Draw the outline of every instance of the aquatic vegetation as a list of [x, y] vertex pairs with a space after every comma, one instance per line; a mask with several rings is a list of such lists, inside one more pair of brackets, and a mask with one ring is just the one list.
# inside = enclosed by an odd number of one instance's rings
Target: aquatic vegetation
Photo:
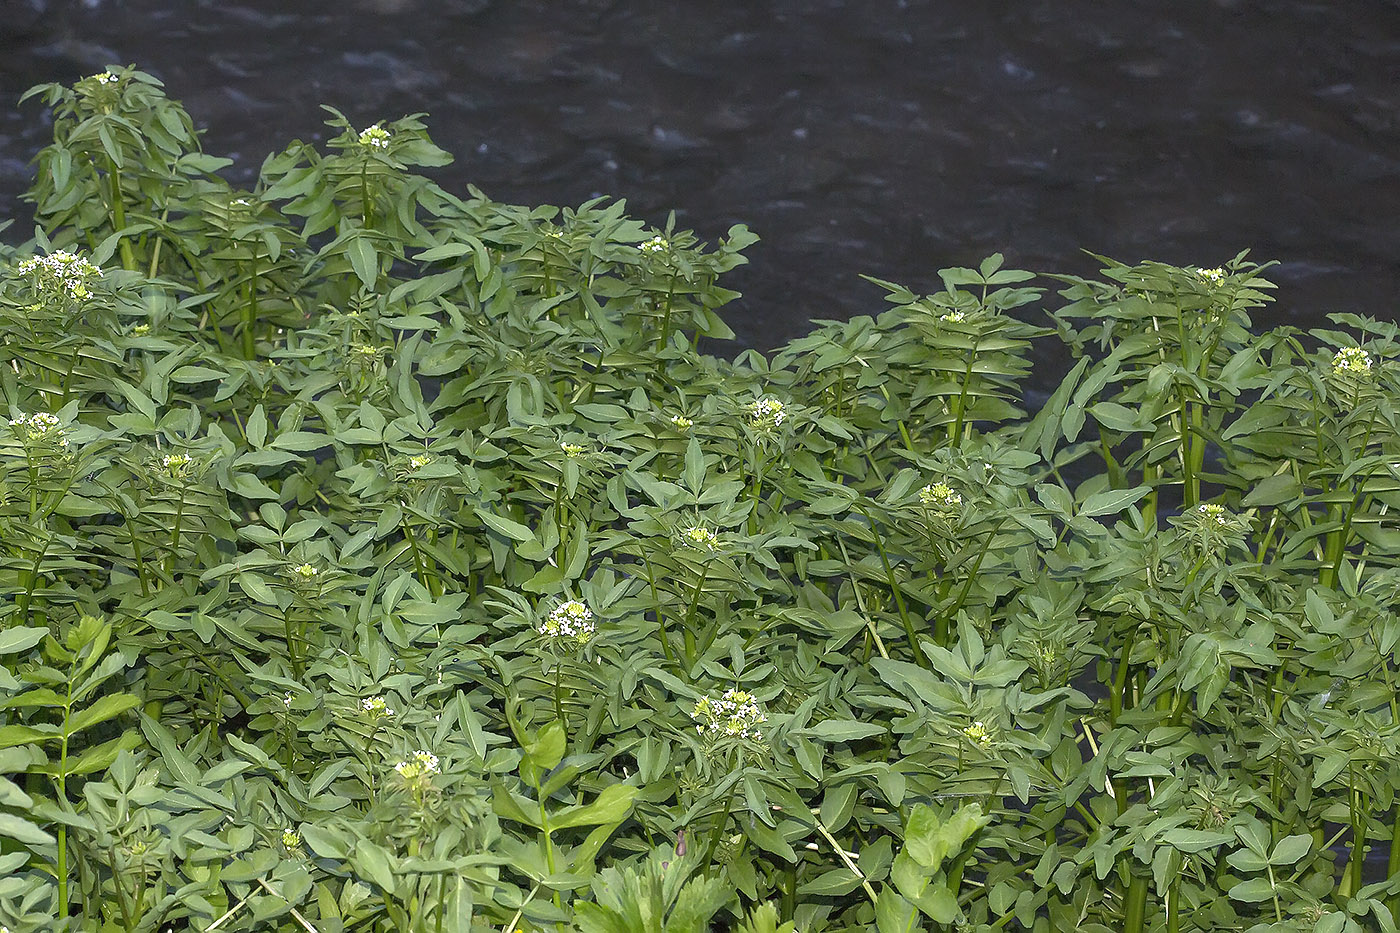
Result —
[[[1400, 616], [1397, 325], [1344, 314], [1313, 334], [1252, 326], [1273, 287], [1244, 253], [1210, 270], [1104, 260], [1099, 278], [1051, 276], [1058, 298], [994, 255], [975, 268], [946, 268], [932, 296], [884, 282], [890, 309], [815, 329], [772, 355], [707, 356], [696, 340], [731, 336], [720, 312], [739, 296], [720, 284], [755, 238], [740, 226], [714, 247], [670, 223], [656, 231], [601, 198], [572, 209], [518, 207], [444, 191], [416, 170], [447, 161], [416, 116], [357, 129], [333, 110], [325, 151], [299, 142], [268, 158], [251, 192], [230, 188], [184, 113], [147, 74], [116, 68], [71, 87], [35, 89], [54, 110], [55, 143], [38, 156], [33, 239], [0, 251], [7, 429], [0, 434], [0, 922], [10, 930], [410, 931], [730, 929], [744, 931], [1391, 929], [1400, 910]], [[1074, 361], [1057, 389], [1032, 413], [1022, 400], [1036, 341], [1060, 341]]]

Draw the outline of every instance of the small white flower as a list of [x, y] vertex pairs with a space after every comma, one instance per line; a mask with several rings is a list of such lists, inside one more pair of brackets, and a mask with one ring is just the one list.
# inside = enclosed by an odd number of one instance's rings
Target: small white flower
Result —
[[113, 83], [118, 80], [118, 76], [106, 71], [91, 76], [100, 85], [105, 85]]
[[753, 741], [762, 741], [760, 726], [767, 721], [767, 717], [758, 706], [754, 695], [744, 690], [729, 689], [718, 699], [707, 696], [701, 697], [692, 708], [691, 715], [696, 722], [697, 732], [703, 737], [711, 739], [737, 739]]
[[281, 837], [281, 841], [284, 847], [290, 850], [298, 848], [301, 844], [301, 839], [300, 834], [293, 828], [289, 827], [282, 830]]
[[1229, 526], [1231, 522], [1229, 513], [1224, 507], [1213, 503], [1205, 503], [1198, 506], [1196, 510], [1198, 514], [1220, 526]]
[[432, 455], [425, 454], [410, 457], [408, 462], [411, 469], [415, 470], [419, 470], [431, 463], [434, 459]]
[[671, 416], [670, 421], [672, 425], [680, 431], [688, 431], [693, 425], [693, 420], [682, 414]]
[[395, 710], [389, 707], [382, 696], [361, 699], [361, 706], [363, 710], [371, 719], [390, 718], [395, 715]]
[[190, 456], [183, 454], [168, 454], [161, 457], [161, 467], [168, 476], [173, 479], [180, 479], [188, 477], [191, 473], [194, 462]]
[[939, 320], [946, 323], [959, 324], [964, 323], [966, 319], [966, 314], [958, 310], [952, 310], [940, 316]]
[[537, 626], [537, 632], [545, 638], [574, 642], [579, 645], [585, 644], [592, 638], [596, 631], [593, 612], [586, 604], [578, 600], [570, 600], [560, 604]]
[[43, 442], [56, 444], [62, 448], [68, 447], [69, 442], [60, 425], [60, 419], [54, 415], [42, 412], [27, 416], [22, 415], [9, 421], [10, 426], [21, 439], [33, 443]]
[[1372, 361], [1368, 351], [1358, 347], [1344, 347], [1337, 352], [1332, 361], [1333, 372], [1338, 374], [1361, 375], [1368, 374], [1372, 367]]
[[90, 297], [88, 281], [102, 276], [101, 269], [85, 258], [60, 250], [41, 257], [31, 257], [21, 261], [16, 268], [20, 274], [31, 276], [41, 290], [58, 291], [75, 300], [82, 300]]
[[565, 442], [560, 442], [560, 450], [570, 459], [578, 459], [584, 456], [587, 452], [587, 448], [582, 445]]
[[670, 249], [670, 243], [662, 236], [656, 235], [638, 245], [638, 249], [644, 252], [657, 253], [664, 252]]
[[389, 146], [391, 134], [377, 123], [359, 132], [358, 141], [361, 146], [382, 150], [386, 150]]
[[438, 757], [424, 750], [417, 750], [408, 759], [398, 762], [395, 766], [395, 770], [405, 781], [412, 781], [430, 776], [439, 773], [439, 761]]
[[764, 433], [774, 431], [779, 428], [787, 416], [786, 408], [781, 402], [769, 395], [749, 403], [746, 412], [750, 427], [757, 431]]
[[294, 695], [290, 692], [286, 692], [283, 698], [283, 704], [289, 711], [294, 701]]
[[1219, 267], [1211, 269], [1199, 269], [1195, 270], [1196, 276], [1212, 287], [1217, 287], [1222, 283], [1225, 276], [1224, 270]]

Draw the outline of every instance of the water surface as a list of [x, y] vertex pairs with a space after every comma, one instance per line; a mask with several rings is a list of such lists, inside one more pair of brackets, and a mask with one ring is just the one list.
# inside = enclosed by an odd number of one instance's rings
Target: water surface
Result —
[[[674, 208], [681, 223], [711, 238], [744, 221], [764, 238], [730, 282], [746, 296], [729, 317], [743, 344], [767, 348], [806, 331], [808, 320], [879, 311], [882, 294], [860, 271], [932, 291], [938, 267], [972, 264], [994, 250], [1030, 270], [1091, 272], [1082, 248], [1120, 258], [1216, 265], [1248, 247], [1255, 259], [1279, 259], [1280, 301], [1267, 317], [1305, 325], [1336, 309], [1393, 318], [1400, 283], [1400, 5], [1394, 2], [1162, 2], [858, 0], [663, 3], [596, 0], [299, 0], [295, 3], [132, 0], [0, 0], [0, 94], [12, 100], [33, 82], [74, 79], [113, 63], [135, 63], [161, 78], [204, 128], [209, 151], [232, 157], [237, 182], [251, 181], [263, 156], [293, 138], [319, 138], [325, 101], [360, 125], [425, 110], [435, 139], [459, 158], [435, 177], [454, 190], [473, 182], [497, 200], [572, 205], [599, 194], [625, 196], [633, 213], [660, 224]], [[0, 212], [23, 215], [16, 198], [28, 181], [28, 161], [48, 136], [37, 104], [0, 109]]]

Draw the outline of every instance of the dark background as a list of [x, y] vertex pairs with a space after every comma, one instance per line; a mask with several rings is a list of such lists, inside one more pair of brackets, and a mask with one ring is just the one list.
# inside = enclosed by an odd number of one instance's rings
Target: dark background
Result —
[[[76, 79], [112, 64], [135, 63], [161, 79], [207, 131], [206, 149], [235, 159], [234, 180], [247, 185], [264, 156], [295, 138], [320, 138], [323, 101], [341, 109], [358, 125], [426, 110], [435, 140], [459, 159], [434, 175], [452, 190], [473, 182], [499, 201], [572, 205], [601, 193], [627, 198], [631, 212], [660, 225], [674, 208], [680, 224], [712, 239], [742, 221], [764, 238], [728, 283], [746, 294], [727, 316], [745, 346], [771, 347], [806, 330], [808, 320], [879, 312], [883, 292], [856, 277], [862, 271], [928, 292], [939, 287], [935, 270], [1003, 251], [1009, 264], [1039, 271], [1092, 273], [1084, 248], [1130, 262], [1148, 258], [1213, 267], [1248, 247], [1254, 260], [1278, 259], [1279, 303], [1256, 320], [1311, 325], [1338, 309], [1393, 319], [1400, 277], [1400, 3], [1377, 0], [1322, 2], [1031, 0], [1012, 2], [885, 0], [631, 2], [518, 0], [218, 0], [0, 0], [0, 95], [10, 101], [35, 82]], [[27, 236], [29, 161], [50, 135], [38, 103], [0, 108], [0, 215], [17, 217], [10, 239]]]

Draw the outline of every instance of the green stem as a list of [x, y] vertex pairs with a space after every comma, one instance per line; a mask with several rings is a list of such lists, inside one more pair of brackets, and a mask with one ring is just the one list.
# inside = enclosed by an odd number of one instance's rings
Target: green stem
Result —
[[1145, 926], [1146, 905], [1148, 890], [1148, 880], [1145, 876], [1136, 875], [1131, 878], [1125, 901], [1125, 916], [1124, 929], [1125, 933], [1143, 933]]
[[[1392, 812], [1391, 837], [1387, 865], [1387, 880], [1393, 882], [1400, 873], [1400, 804], [1396, 804]], [[1386, 898], [1386, 904], [1395, 923], [1400, 926], [1400, 893], [1393, 893]]]
[[670, 644], [661, 602], [655, 580], [655, 574], [648, 554], [644, 552], [642, 556], [647, 572], [647, 579], [652, 594], [654, 610], [658, 624], [663, 653], [668, 662], [674, 663], [675, 659]]
[[727, 825], [735, 795], [733, 787], [727, 797], [724, 809], [712, 832], [706, 851], [701, 871], [706, 871], [713, 862], [714, 856], [724, 829]]
[[874, 520], [866, 509], [860, 505], [855, 506], [866, 518], [870, 526], [885, 575], [894, 597], [910, 650], [916, 663], [926, 667], [929, 663], [923, 657], [917, 642], [917, 636], [900, 588], [897, 582], [880, 534]]

